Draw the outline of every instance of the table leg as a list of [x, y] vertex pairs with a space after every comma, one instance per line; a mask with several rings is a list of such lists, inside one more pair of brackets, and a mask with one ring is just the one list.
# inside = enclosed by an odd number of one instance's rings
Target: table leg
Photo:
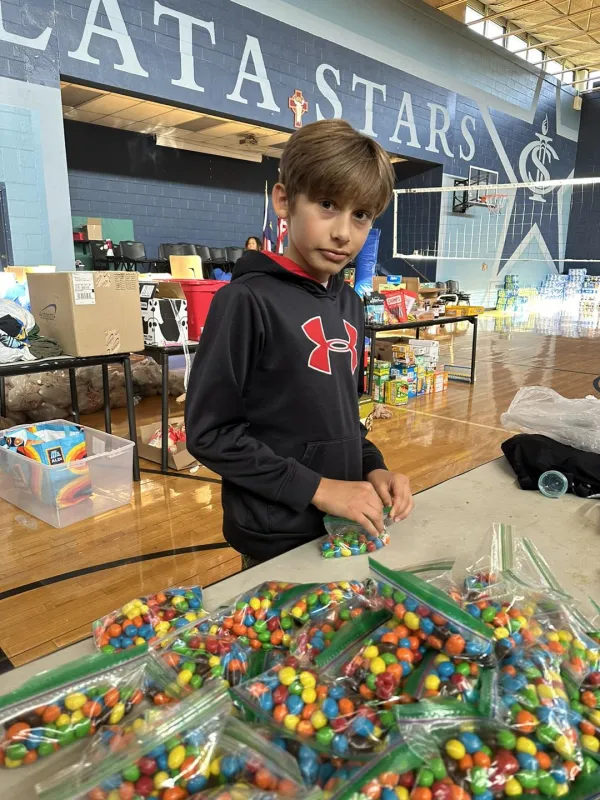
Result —
[[370, 330], [371, 346], [369, 361], [368, 383], [367, 388], [367, 393], [372, 396], [373, 388], [374, 364], [375, 360], [375, 354], [376, 330]]
[[108, 365], [103, 363], [102, 368], [103, 390], [104, 406], [105, 430], [108, 434], [112, 433], [111, 411], [109, 378]]
[[161, 404], [161, 470], [163, 474], [167, 474], [168, 470], [168, 438], [169, 416], [169, 386], [168, 382], [169, 376], [169, 355], [164, 351], [161, 356], [162, 393]]
[[140, 478], [140, 470], [139, 457], [137, 445], [137, 436], [134, 397], [134, 391], [130, 357], [128, 356], [123, 362], [124, 371], [128, 421], [129, 431], [129, 439], [134, 443], [133, 462], [133, 480], [139, 482]]
[[5, 386], [5, 378], [0, 376], [0, 416], [5, 418], [7, 415], [6, 399]]
[[472, 353], [471, 362], [471, 384], [475, 384], [476, 368], [477, 338], [478, 330], [478, 317], [476, 316], [472, 320], [473, 328]]
[[69, 375], [71, 395], [72, 411], [73, 417], [75, 422], [78, 423], [80, 422], [80, 416], [78, 398], [76, 378], [76, 373], [74, 368], [69, 368]]

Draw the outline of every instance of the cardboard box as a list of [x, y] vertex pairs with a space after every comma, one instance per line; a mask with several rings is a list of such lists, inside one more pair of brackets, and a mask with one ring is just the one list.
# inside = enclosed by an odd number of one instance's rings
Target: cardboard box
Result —
[[402, 406], [408, 404], [408, 380], [400, 378], [388, 381], [385, 387], [385, 402], [392, 406]]
[[[140, 457], [154, 462], [160, 464], [161, 460], [162, 449], [148, 444], [150, 439], [160, 427], [160, 421], [155, 423], [144, 425], [139, 428], [138, 451]], [[196, 459], [188, 452], [184, 442], [178, 442], [176, 446], [176, 452], [168, 452], [168, 465], [170, 469], [178, 471], [190, 468], [197, 463]], [[169, 418], [169, 424], [184, 423], [184, 417]]]
[[42, 273], [54, 273], [56, 270], [56, 266], [44, 265], [38, 266], [7, 266], [4, 271], [15, 275], [15, 278], [18, 283], [27, 283], [27, 274]]
[[366, 427], [368, 431], [372, 430], [374, 407], [374, 401], [371, 396], [365, 395], [359, 399], [359, 414], [360, 422]]
[[433, 392], [436, 393], [446, 391], [448, 387], [448, 373], [442, 370], [434, 372], [433, 379]]
[[373, 380], [373, 399], [375, 403], [385, 403], [385, 388], [386, 384], [389, 380], [389, 375], [382, 376], [378, 375], [374, 375]]
[[378, 360], [376, 359], [374, 367], [374, 375], [381, 376], [389, 375], [391, 367], [391, 363], [387, 361]]
[[32, 312], [42, 335], [56, 339], [66, 354], [80, 357], [140, 351], [144, 349], [144, 341], [140, 303], [138, 274], [133, 272], [60, 272], [52, 274], [27, 274]]
[[162, 345], [166, 343], [182, 343], [188, 341], [188, 317], [187, 304], [181, 284], [174, 282], [140, 282], [140, 299], [144, 340], [145, 345]]
[[88, 241], [104, 241], [101, 218], [88, 218], [87, 223], [83, 228], [83, 230], [85, 237]]
[[445, 365], [444, 368], [449, 380], [453, 380], [470, 383], [471, 377], [471, 368], [467, 366], [453, 365]]
[[479, 315], [484, 314], [485, 310], [486, 309], [482, 306], [470, 306], [472, 307], [468, 307], [468, 314], [471, 315]]
[[171, 270], [171, 274], [173, 278], [203, 279], [202, 261], [200, 256], [196, 255], [179, 256], [171, 255], [169, 259]]
[[375, 358], [381, 360], [390, 362], [394, 361], [394, 347], [403, 344], [401, 337], [387, 337], [385, 338], [377, 338], [375, 341]]

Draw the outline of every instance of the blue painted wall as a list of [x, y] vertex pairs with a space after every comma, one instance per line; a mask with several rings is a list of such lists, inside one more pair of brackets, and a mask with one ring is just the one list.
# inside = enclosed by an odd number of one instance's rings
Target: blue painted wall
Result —
[[147, 255], [155, 255], [161, 242], [189, 242], [211, 246], [242, 246], [249, 235], [262, 235], [265, 180], [271, 188], [277, 179], [278, 160], [268, 159], [256, 163], [155, 146], [153, 137], [75, 122], [65, 121], [65, 132], [72, 211], [74, 215], [123, 218], [133, 220], [136, 239], [145, 243]]
[[17, 265], [51, 264], [50, 242], [46, 198], [43, 180], [43, 164], [41, 150], [39, 115], [33, 110], [0, 104], [0, 182], [5, 182], [12, 242], [13, 263]]

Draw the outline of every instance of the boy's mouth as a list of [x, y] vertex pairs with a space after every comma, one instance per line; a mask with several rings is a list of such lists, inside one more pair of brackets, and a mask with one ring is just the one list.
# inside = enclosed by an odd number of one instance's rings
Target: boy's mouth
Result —
[[328, 249], [319, 249], [319, 251], [323, 256], [327, 260], [333, 263], [340, 263], [349, 258], [349, 254], [347, 252], [343, 251]]

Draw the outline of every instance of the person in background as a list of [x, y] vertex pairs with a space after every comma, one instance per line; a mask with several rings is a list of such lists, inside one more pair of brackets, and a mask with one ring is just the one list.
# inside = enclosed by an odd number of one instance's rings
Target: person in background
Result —
[[364, 389], [364, 306], [359, 296], [344, 282], [343, 269], [361, 250], [374, 222], [390, 202], [396, 176], [389, 158], [379, 143], [353, 129], [347, 122], [337, 119], [319, 121], [296, 131], [286, 145], [280, 164], [280, 181], [273, 189], [273, 205], [278, 217], [288, 221], [289, 246], [285, 256], [269, 252], [246, 252], [236, 263], [231, 284], [215, 293], [192, 368], [186, 403], [187, 447], [191, 454], [222, 477], [223, 533], [228, 543], [242, 554], [242, 566], [248, 568], [325, 534], [323, 514], [348, 517], [374, 535], [384, 531], [384, 506], [391, 506], [390, 516], [395, 522], [406, 518], [414, 506], [409, 482], [406, 476], [390, 471], [359, 420], [358, 396]]
[[251, 236], [247, 239], [244, 247], [245, 251], [261, 251], [262, 247], [261, 241], [259, 237]]

